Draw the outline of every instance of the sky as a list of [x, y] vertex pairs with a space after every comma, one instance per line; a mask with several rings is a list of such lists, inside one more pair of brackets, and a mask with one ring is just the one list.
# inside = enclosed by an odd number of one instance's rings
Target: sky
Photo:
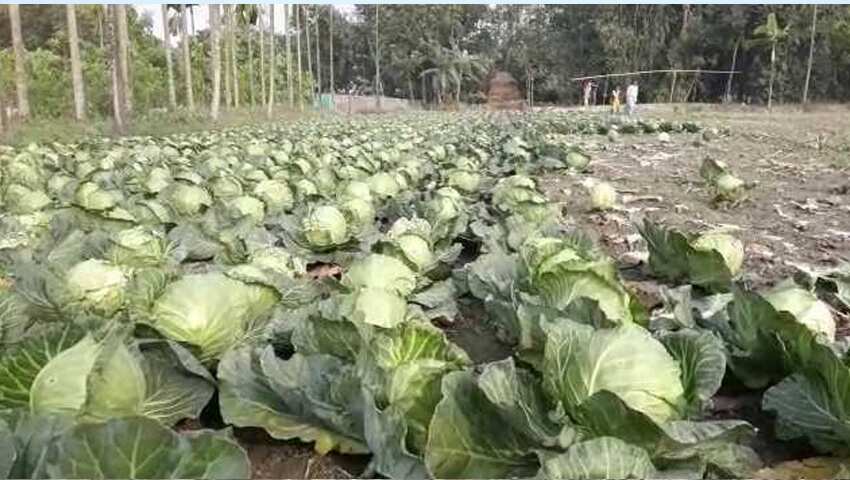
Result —
[[[158, 38], [162, 38], [162, 21], [159, 4], [134, 4], [133, 7], [143, 15], [149, 15], [153, 22], [153, 32]], [[195, 8], [194, 14], [195, 30], [201, 30], [206, 29], [208, 25], [208, 9], [205, 4]], [[275, 30], [281, 33], [283, 29], [280, 21], [283, 17], [282, 14], [283, 10], [281, 5], [276, 5], [275, 18], [276, 16], [276, 26]], [[334, 6], [335, 9], [344, 13], [350, 12], [354, 10], [354, 4], [343, 4]]]

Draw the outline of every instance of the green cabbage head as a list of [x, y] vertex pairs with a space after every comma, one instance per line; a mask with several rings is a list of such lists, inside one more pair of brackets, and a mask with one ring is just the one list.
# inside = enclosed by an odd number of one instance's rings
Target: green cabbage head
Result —
[[99, 259], [89, 259], [76, 264], [66, 274], [66, 287], [74, 303], [89, 311], [108, 316], [113, 314], [123, 305], [125, 287], [129, 281], [125, 270], [121, 267]]
[[277, 294], [271, 289], [261, 286], [246, 284], [217, 273], [188, 275], [169, 285], [154, 305], [151, 325], [168, 338], [196, 346], [199, 351], [199, 359], [206, 363], [217, 359], [232, 346], [237, 344], [256, 334], [266, 316], [278, 301]]
[[348, 238], [348, 227], [346, 219], [342, 212], [334, 206], [320, 206], [309, 213], [302, 221], [302, 229], [304, 237], [311, 247], [322, 249], [328, 248], [342, 244], [346, 242]]
[[617, 192], [611, 185], [605, 182], [599, 182], [592, 186], [590, 192], [591, 202], [593, 209], [602, 211], [606, 210], [610, 210], [615, 207], [617, 198]]
[[199, 213], [203, 207], [211, 205], [212, 201], [210, 196], [203, 188], [193, 185], [182, 183], [177, 183], [171, 193], [170, 201], [171, 205], [178, 214], [188, 216], [194, 215]]

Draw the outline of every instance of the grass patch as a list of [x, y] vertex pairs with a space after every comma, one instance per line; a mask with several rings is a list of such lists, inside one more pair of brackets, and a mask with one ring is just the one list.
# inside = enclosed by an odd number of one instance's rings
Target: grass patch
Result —
[[[281, 108], [276, 109], [271, 120], [267, 118], [264, 108], [251, 108], [223, 110], [218, 122], [212, 122], [204, 111], [191, 112], [183, 109], [172, 112], [164, 111], [155, 111], [133, 117], [124, 135], [131, 136], [161, 136], [178, 133], [186, 133], [211, 129], [263, 124], [269, 122], [291, 121], [315, 115], [315, 112], [302, 112]], [[19, 146], [34, 143], [47, 143], [51, 142], [74, 143], [93, 136], [119, 137], [110, 118], [90, 118], [83, 122], [70, 118], [63, 117], [48, 119], [31, 119], [19, 124], [14, 125], [0, 135], [0, 144]]]

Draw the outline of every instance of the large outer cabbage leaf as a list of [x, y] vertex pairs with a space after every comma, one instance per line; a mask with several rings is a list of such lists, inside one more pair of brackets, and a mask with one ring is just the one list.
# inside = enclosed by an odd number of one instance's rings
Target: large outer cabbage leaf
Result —
[[798, 286], [792, 281], [788, 280], [779, 284], [762, 296], [778, 311], [787, 312], [791, 314], [802, 324], [806, 326], [816, 334], [822, 336], [826, 341], [833, 342], [835, 338], [835, 323], [828, 305], [824, 302], [819, 300], [815, 294]]
[[406, 475], [423, 476], [425, 469], [419, 457], [424, 453], [429, 424], [436, 405], [441, 398], [440, 385], [442, 377], [447, 373], [470, 363], [466, 354], [450, 342], [440, 330], [426, 323], [408, 322], [393, 329], [376, 331], [367, 348], [363, 349], [356, 363], [367, 394], [365, 409], [365, 434], [367, 442], [374, 455], [372, 463], [380, 473], [391, 476]]
[[643, 478], [651, 478], [655, 473], [655, 469], [647, 452], [640, 448], [611, 437], [601, 437], [572, 445], [562, 454], [543, 454], [542, 467], [542, 475], [546, 478], [553, 478], [583, 480], [610, 479]]
[[168, 286], [154, 307], [151, 322], [153, 327], [169, 338], [196, 346], [200, 351], [199, 358], [205, 363], [217, 359], [228, 349], [254, 334], [258, 321], [263, 319], [277, 301], [277, 296], [272, 290], [264, 287], [244, 284], [219, 273], [188, 275]]
[[48, 472], [55, 478], [104, 479], [117, 478], [180, 478], [245, 479], [250, 478], [250, 464], [246, 453], [228, 434], [205, 430], [179, 435], [154, 420], [130, 417], [110, 420], [106, 423], [78, 425], [66, 432], [56, 443], [57, 457], [48, 467]]
[[[30, 408], [34, 413], [70, 415], [86, 421], [102, 421], [110, 418], [141, 415], [171, 425], [185, 418], [196, 418], [213, 394], [213, 379], [188, 352], [178, 345], [163, 341], [146, 341], [140, 348], [135, 344], [126, 345], [117, 335], [98, 342], [89, 334], [75, 344], [61, 351], [39, 369], [28, 390]], [[29, 377], [23, 372], [10, 371], [14, 381], [29, 382]], [[63, 335], [70, 336], [74, 333], [64, 329]]]
[[517, 429], [504, 419], [499, 408], [493, 404], [479, 385], [471, 370], [449, 373], [442, 381], [442, 400], [438, 403], [429, 427], [428, 442], [425, 454], [425, 462], [431, 475], [436, 478], [521, 478], [533, 476], [540, 466], [534, 452], [541, 445], [523, 429]]
[[219, 399], [222, 416], [227, 423], [240, 427], [256, 427], [265, 429], [272, 437], [280, 439], [299, 439], [306, 442], [315, 442], [314, 449], [322, 454], [335, 450], [345, 453], [367, 453], [363, 433], [360, 383], [353, 368], [344, 364], [337, 358], [327, 355], [304, 355], [297, 353], [288, 360], [276, 358], [273, 348], [269, 346], [264, 349], [239, 348], [229, 351], [221, 360], [218, 370], [220, 385]]
[[404, 296], [410, 295], [416, 286], [416, 277], [414, 272], [401, 261], [393, 257], [377, 254], [370, 254], [352, 265], [343, 279], [343, 284], [351, 288], [365, 287], [382, 289]]
[[[737, 257], [743, 257], [743, 253], [723, 253], [714, 248], [708, 241], [696, 248], [692, 244], [696, 239], [683, 233], [656, 225], [647, 220], [639, 227], [639, 231], [647, 243], [649, 251], [649, 265], [654, 274], [669, 282], [690, 283], [715, 291], [727, 291], [736, 273], [729, 268], [741, 265]], [[730, 251], [744, 248], [740, 245], [727, 245], [724, 250], [729, 247]]]
[[23, 408], [29, 409], [31, 396], [30, 390], [36, 378], [41, 370], [56, 357], [84, 338], [84, 332], [78, 327], [57, 324], [49, 327], [38, 336], [30, 336], [11, 347], [4, 349], [3, 354], [0, 358], [0, 409]]
[[595, 330], [591, 327], [567, 321], [543, 325], [547, 335], [543, 368], [544, 385], [549, 395], [563, 403], [568, 412], [575, 409], [596, 392], [606, 390], [616, 394], [631, 407], [644, 413], [657, 422], [662, 422], [676, 418], [682, 405], [684, 392], [680, 377], [680, 368], [661, 343], [653, 338], [647, 330], [633, 325], [625, 325], [612, 329]]

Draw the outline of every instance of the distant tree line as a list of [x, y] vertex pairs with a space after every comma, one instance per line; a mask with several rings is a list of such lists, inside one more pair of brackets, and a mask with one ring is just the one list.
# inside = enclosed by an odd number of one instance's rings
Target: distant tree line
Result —
[[[216, 116], [221, 109], [251, 106], [268, 110], [277, 105], [303, 109], [317, 92], [353, 91], [411, 98], [433, 104], [480, 101], [488, 75], [499, 69], [511, 73], [536, 102], [573, 103], [579, 100], [580, 83], [569, 80], [577, 76], [669, 68], [741, 71], [731, 80], [723, 75], [684, 74], [675, 81], [667, 74], [640, 77], [642, 101], [744, 101], [759, 104], [811, 101], [846, 101], [850, 96], [850, 7], [837, 5], [401, 5], [358, 5], [351, 11], [313, 5], [278, 5], [273, 13], [269, 5], [214, 5], [166, 4], [158, 14], [169, 35], [153, 31], [152, 18], [122, 5], [7, 5], [0, 8], [0, 122], [10, 110], [21, 116], [120, 117], [120, 124], [153, 109], [177, 109]], [[196, 29], [195, 10], [209, 8], [209, 24]], [[629, 79], [600, 81], [600, 90], [611, 90]]]

